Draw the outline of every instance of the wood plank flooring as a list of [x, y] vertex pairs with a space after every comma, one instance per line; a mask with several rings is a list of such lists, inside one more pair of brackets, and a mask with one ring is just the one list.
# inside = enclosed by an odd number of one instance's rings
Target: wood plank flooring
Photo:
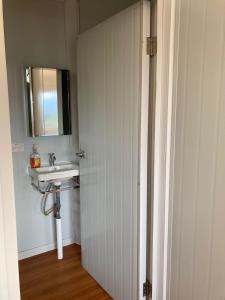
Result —
[[22, 300], [85, 300], [91, 299], [92, 300], [98, 299], [99, 300], [107, 300], [112, 299], [107, 294], [87, 272], [81, 267], [81, 250], [79, 245], [72, 245], [70, 246], [64, 247], [64, 259], [60, 261], [57, 258], [55, 250], [30, 258], [23, 260], [19, 262], [20, 277], [21, 295]]

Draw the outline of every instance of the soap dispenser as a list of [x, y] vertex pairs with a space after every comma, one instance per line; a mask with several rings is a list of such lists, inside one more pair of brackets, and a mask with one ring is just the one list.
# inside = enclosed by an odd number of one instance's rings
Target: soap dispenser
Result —
[[41, 165], [41, 160], [39, 152], [38, 154], [37, 146], [35, 143], [32, 148], [32, 152], [30, 158], [30, 164], [31, 168], [39, 168]]

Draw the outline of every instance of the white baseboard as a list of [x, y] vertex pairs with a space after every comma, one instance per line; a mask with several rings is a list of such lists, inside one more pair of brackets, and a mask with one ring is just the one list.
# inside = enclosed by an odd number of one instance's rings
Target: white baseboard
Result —
[[[52, 250], [56, 249], [56, 243], [51, 243], [53, 244], [50, 244], [35, 248], [24, 251], [19, 252], [18, 255], [19, 260], [25, 259], [30, 257], [44, 253]], [[63, 246], [65, 246], [69, 245], [74, 244], [74, 243], [79, 244], [74, 238], [63, 239]]]

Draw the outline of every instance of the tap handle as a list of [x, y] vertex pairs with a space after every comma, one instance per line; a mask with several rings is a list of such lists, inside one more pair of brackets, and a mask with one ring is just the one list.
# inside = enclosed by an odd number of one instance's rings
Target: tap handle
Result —
[[54, 156], [56, 154], [52, 152], [51, 152], [47, 154], [50, 156]]

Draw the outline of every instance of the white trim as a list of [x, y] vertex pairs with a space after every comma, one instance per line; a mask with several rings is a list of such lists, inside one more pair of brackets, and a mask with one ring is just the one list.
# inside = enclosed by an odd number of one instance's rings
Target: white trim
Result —
[[153, 300], [167, 300], [170, 278], [168, 273], [170, 266], [171, 232], [172, 219], [170, 214], [171, 210], [172, 173], [173, 167], [173, 148], [171, 148], [173, 143], [173, 132], [175, 124], [172, 123], [174, 114], [173, 90], [174, 86], [174, 40], [175, 24], [176, 0], [158, 0], [158, 11], [157, 32], [158, 42], [157, 65], [157, 76], [156, 101], [155, 124], [155, 135], [154, 184], [154, 192], [153, 207], [154, 211], [153, 220], [153, 269], [152, 273], [153, 283]]
[[5, 48], [4, 33], [3, 21], [2, 0], [0, 0], [0, 93], [1, 97], [0, 102], [0, 174], [0, 300], [20, 300], [19, 277], [18, 268], [17, 245], [16, 226], [15, 203], [14, 195], [13, 172], [12, 162], [11, 139], [10, 129], [9, 106], [7, 78]]
[[171, 33], [170, 56], [169, 86], [168, 95], [168, 112], [167, 135], [167, 155], [166, 178], [165, 210], [165, 233], [164, 256], [164, 300], [170, 300], [171, 275], [171, 265], [172, 243], [173, 208], [174, 177], [175, 144], [176, 122], [177, 98], [177, 91], [178, 69], [179, 47], [179, 40], [180, 18], [180, 0], [172, 0], [171, 15]]
[[[34, 248], [29, 250], [19, 252], [19, 260], [21, 260], [38, 255], [44, 253], [49, 252], [47, 251], [55, 250], [56, 248], [56, 243], [53, 243], [39, 247]], [[80, 244], [73, 238], [63, 239], [63, 246], [67, 246], [73, 244]]]
[[138, 293], [139, 291], [138, 300], [145, 299], [143, 295], [143, 284], [146, 280], [146, 270], [147, 260], [146, 256], [147, 242], [146, 238], [147, 236], [147, 188], [148, 180], [147, 182], [148, 166], [148, 121], [149, 113], [148, 115], [149, 107], [149, 69], [150, 61], [149, 56], [147, 53], [147, 39], [150, 35], [150, 1], [143, 0], [141, 4], [141, 52], [141, 64], [140, 85], [141, 101], [140, 122], [140, 126], [139, 133], [140, 137], [139, 160], [139, 178], [140, 184], [139, 197], [140, 201], [139, 208], [139, 222], [140, 226], [139, 231], [139, 260], [138, 264], [139, 270], [139, 277], [138, 275], [139, 286]]

